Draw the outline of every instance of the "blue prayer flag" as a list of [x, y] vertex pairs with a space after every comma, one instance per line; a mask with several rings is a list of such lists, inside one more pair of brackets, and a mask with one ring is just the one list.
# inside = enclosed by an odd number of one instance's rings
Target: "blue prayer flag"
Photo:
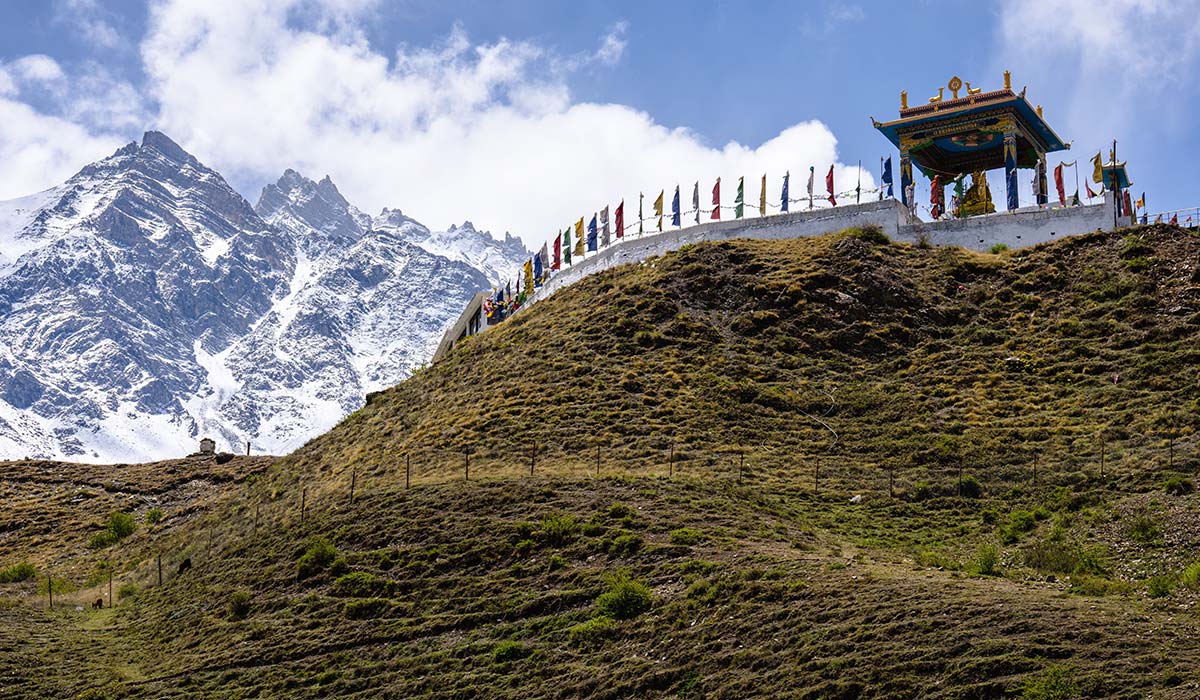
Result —
[[536, 254], [533, 258], [533, 277], [535, 286], [540, 287], [542, 282], [543, 268], [542, 258], [541, 258], [540, 254]]
[[882, 177], [882, 183], [887, 186], [887, 197], [891, 198], [894, 196], [893, 191], [892, 158], [889, 156], [884, 163]]
[[594, 215], [588, 226], [586, 241], [588, 251], [597, 251], [597, 217], [594, 213]]
[[680, 225], [680, 193], [679, 186], [677, 185], [672, 202], [672, 225], [679, 227]]
[[790, 172], [784, 174], [781, 197], [781, 211], [786, 213], [789, 209], [789, 184]]

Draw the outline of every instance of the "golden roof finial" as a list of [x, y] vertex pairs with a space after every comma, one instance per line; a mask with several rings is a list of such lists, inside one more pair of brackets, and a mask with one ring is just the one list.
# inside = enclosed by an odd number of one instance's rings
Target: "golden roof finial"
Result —
[[968, 80], [965, 84], [967, 91], [968, 95], [974, 95], [979, 94], [982, 90], [982, 88], [972, 88], [971, 84]]
[[959, 99], [959, 91], [962, 87], [963, 84], [961, 79], [957, 76], [953, 76], [950, 80], [947, 86], [953, 93], [953, 99]]
[[907, 91], [901, 91], [900, 95], [901, 101], [901, 110], [908, 109], [908, 96]]
[[1039, 103], [1036, 108], [1036, 112], [1039, 117], [1043, 117], [1043, 110], [1041, 105]]
[[1004, 87], [1007, 91], [1012, 89], [1011, 82], [1011, 75], [1010, 71], [1006, 70], [1004, 72]]

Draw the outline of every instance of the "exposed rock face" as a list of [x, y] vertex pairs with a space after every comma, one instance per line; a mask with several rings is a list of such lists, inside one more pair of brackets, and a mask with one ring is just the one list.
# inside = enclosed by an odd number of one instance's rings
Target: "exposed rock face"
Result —
[[219, 450], [250, 440], [258, 451], [287, 452], [361, 405], [365, 393], [400, 381], [430, 354], [441, 332], [475, 291], [489, 286], [489, 279], [514, 270], [526, 254], [518, 239], [498, 242], [479, 232], [435, 234], [411, 219], [375, 228], [370, 218], [348, 203], [328, 178], [316, 183], [289, 169], [252, 207], [217, 174], [159, 132], [148, 132], [144, 138], [85, 168], [62, 185], [30, 197], [0, 203], [0, 458], [55, 457], [91, 461], [150, 460], [185, 454], [201, 433], [217, 437]]

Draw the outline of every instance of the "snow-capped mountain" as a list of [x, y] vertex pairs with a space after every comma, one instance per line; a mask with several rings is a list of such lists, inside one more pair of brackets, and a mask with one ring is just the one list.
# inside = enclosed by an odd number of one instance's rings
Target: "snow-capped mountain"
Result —
[[506, 232], [503, 240], [498, 240], [489, 232], [478, 232], [469, 220], [459, 226], [453, 225], [446, 231], [434, 232], [403, 214], [399, 209], [385, 209], [370, 222], [373, 229], [393, 231], [399, 236], [433, 254], [468, 264], [483, 273], [492, 284], [498, 284], [514, 275], [514, 264], [519, 265], [529, 256], [521, 240]]
[[212, 435], [226, 449], [250, 439], [256, 451], [287, 452], [361, 405], [364, 393], [398, 382], [430, 355], [442, 331], [476, 290], [487, 288], [496, 273], [511, 274], [527, 254], [518, 240], [496, 241], [472, 230], [460, 251], [447, 243], [442, 256], [417, 241], [447, 240], [408, 218], [405, 226], [380, 226], [346, 201], [328, 178], [316, 183], [289, 169], [252, 207], [219, 176], [161, 133], [148, 132], [144, 138], [85, 168], [62, 185], [29, 197], [0, 203], [0, 459], [36, 456], [102, 461], [157, 459], [191, 452], [199, 435]]

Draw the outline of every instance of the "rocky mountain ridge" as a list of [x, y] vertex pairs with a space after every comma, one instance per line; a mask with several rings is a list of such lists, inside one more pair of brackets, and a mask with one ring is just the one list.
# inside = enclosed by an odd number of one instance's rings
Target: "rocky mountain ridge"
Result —
[[437, 233], [392, 209], [373, 220], [347, 201], [327, 176], [317, 183], [290, 169], [265, 189], [253, 207], [220, 176], [161, 133], [148, 131], [141, 143], [131, 143], [50, 190], [0, 205], [0, 458], [47, 457], [87, 461], [151, 460], [186, 454], [201, 434], [210, 435], [226, 450], [249, 441], [256, 452], [286, 453], [362, 404], [364, 394], [400, 381], [429, 356], [441, 333], [471, 295], [520, 263], [526, 254], [518, 238], [499, 241], [465, 226]]

